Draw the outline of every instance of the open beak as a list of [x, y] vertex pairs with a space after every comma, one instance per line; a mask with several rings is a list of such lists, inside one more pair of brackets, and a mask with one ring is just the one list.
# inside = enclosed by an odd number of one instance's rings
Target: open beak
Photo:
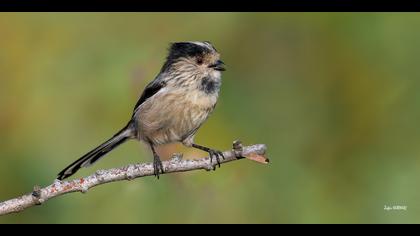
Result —
[[214, 69], [218, 71], [225, 71], [226, 69], [225, 70], [225, 65], [223, 61], [219, 60], [217, 60], [216, 63], [213, 64], [209, 66], [209, 67]]

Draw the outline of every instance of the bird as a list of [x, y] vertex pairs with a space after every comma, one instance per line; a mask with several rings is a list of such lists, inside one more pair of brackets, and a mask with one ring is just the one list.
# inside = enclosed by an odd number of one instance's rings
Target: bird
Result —
[[221, 151], [194, 143], [194, 138], [198, 130], [213, 112], [217, 103], [222, 82], [221, 73], [226, 70], [225, 64], [220, 58], [220, 54], [209, 41], [186, 41], [184, 42], [174, 42], [170, 43], [165, 61], [158, 74], [144, 89], [134, 108], [131, 118], [127, 125], [110, 138], [72, 163], [58, 174], [57, 179], [62, 180], [72, 176], [81, 168], [90, 166], [99, 160], [116, 147], [129, 140], [133, 139], [146, 143], [150, 148], [153, 155], [153, 162], [154, 174], [159, 180], [159, 175], [165, 172], [160, 158], [156, 151], [156, 146], [177, 142], [181, 143], [187, 147], [198, 149], [208, 153], [210, 157], [210, 164], [215, 158], [220, 169], [220, 157], [225, 159]]

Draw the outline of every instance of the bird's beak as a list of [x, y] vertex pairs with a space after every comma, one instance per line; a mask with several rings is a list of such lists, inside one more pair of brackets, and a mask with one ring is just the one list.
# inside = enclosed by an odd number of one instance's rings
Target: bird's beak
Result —
[[225, 68], [225, 63], [223, 61], [219, 60], [217, 60], [216, 63], [213, 64], [209, 66], [209, 67], [219, 71], [223, 71], [227, 70]]

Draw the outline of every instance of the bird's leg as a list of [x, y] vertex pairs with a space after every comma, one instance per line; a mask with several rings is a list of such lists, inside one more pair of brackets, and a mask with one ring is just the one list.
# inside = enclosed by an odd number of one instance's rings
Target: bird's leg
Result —
[[159, 172], [164, 173], [164, 169], [161, 161], [160, 158], [156, 152], [154, 147], [151, 143], [150, 145], [154, 158], [153, 162], [154, 172], [155, 178], [156, 176], [159, 180]]
[[220, 160], [219, 156], [221, 156], [224, 160], [225, 158], [222, 152], [217, 150], [216, 150], [206, 147], [193, 143], [192, 146], [193, 147], [209, 153], [210, 161], [211, 164], [212, 162], [212, 160], [214, 156], [216, 160], [219, 167], [220, 169]]

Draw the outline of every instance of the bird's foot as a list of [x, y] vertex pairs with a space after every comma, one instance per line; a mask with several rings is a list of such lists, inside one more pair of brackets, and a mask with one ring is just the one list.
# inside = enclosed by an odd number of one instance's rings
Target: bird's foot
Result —
[[[222, 157], [224, 160], [225, 158], [222, 152], [217, 150], [216, 150], [203, 146], [193, 143], [192, 142], [192, 147], [203, 151], [208, 152], [210, 159], [210, 164], [212, 165], [213, 156], [215, 158], [220, 169], [220, 158], [218, 157]], [[215, 168], [217, 167], [213, 166], [213, 170], [215, 170]]]
[[154, 171], [155, 178], [156, 176], [158, 180], [159, 178], [160, 173], [164, 174], [164, 169], [161, 161], [159, 157], [160, 156], [154, 156], [153, 164], [154, 170]]
[[[221, 156], [224, 161], [225, 158], [222, 152], [217, 150], [211, 149], [208, 150], [208, 151], [210, 159], [210, 164], [212, 164], [213, 158], [213, 156], [216, 160], [219, 168], [220, 168], [220, 158]], [[214, 165], [213, 170], [215, 170], [216, 166], [215, 167]]]

